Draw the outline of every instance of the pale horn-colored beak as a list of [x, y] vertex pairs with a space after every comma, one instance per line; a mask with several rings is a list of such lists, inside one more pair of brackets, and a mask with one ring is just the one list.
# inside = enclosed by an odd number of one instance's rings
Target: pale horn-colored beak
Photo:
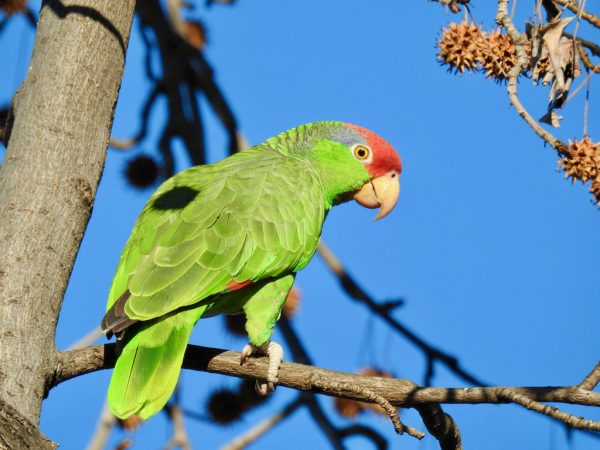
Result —
[[392, 171], [384, 175], [376, 178], [367, 183], [353, 196], [354, 200], [362, 206], [369, 208], [381, 208], [374, 219], [376, 221], [388, 215], [394, 207], [397, 201], [400, 192], [399, 173]]

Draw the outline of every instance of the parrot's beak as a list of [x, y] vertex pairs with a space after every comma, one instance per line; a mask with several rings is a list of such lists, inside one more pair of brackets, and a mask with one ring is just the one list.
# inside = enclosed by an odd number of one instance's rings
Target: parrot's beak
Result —
[[400, 191], [399, 172], [391, 171], [384, 175], [376, 178], [367, 183], [353, 196], [354, 200], [362, 206], [369, 208], [381, 208], [374, 220], [378, 220], [388, 215], [394, 207], [397, 201]]

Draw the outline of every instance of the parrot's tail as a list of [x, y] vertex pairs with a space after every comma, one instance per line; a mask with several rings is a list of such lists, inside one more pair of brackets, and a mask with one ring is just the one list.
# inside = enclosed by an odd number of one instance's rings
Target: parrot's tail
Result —
[[148, 324], [143, 324], [126, 344], [115, 366], [108, 390], [108, 403], [114, 415], [120, 418], [126, 418], [133, 415], [146, 419], [161, 410], [168, 400], [176, 386], [184, 355], [197, 314], [189, 315], [194, 311], [187, 310]]

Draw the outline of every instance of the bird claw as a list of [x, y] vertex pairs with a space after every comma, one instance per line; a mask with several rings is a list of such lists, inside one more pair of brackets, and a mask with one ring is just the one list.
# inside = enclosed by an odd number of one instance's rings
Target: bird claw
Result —
[[247, 361], [249, 357], [259, 352], [259, 348], [249, 343], [247, 344], [246, 344], [242, 350], [240, 360], [240, 365], [242, 365]]
[[256, 380], [255, 389], [257, 393], [262, 396], [265, 396], [274, 391], [278, 380], [279, 367], [283, 359], [283, 350], [281, 346], [274, 342], [268, 341], [259, 347], [252, 344], [245, 345], [241, 353], [240, 364], [242, 365], [247, 361], [250, 356], [257, 355], [266, 355], [269, 359], [269, 365], [267, 371], [266, 382]]

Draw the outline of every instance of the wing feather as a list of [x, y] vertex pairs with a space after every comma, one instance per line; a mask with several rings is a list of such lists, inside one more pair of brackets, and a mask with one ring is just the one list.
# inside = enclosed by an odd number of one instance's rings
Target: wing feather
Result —
[[131, 294], [122, 309], [128, 318], [142, 320], [156, 318], [182, 307], [191, 305], [215, 294], [227, 291], [230, 282], [253, 282], [298, 270], [306, 264], [316, 249], [325, 213], [322, 187], [317, 175], [307, 162], [274, 152], [254, 148], [216, 164], [189, 169], [169, 180], [154, 194], [140, 216], [121, 258], [109, 298], [109, 308], [127, 290]]

